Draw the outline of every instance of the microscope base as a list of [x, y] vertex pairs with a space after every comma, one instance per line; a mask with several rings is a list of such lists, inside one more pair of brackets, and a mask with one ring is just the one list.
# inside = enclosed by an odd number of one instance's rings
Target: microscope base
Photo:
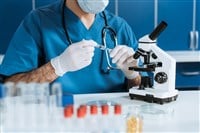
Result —
[[158, 92], [154, 91], [156, 92], [153, 91], [149, 92], [146, 90], [130, 89], [129, 91], [129, 95], [131, 99], [141, 100], [144, 101], [152, 103], [156, 103], [161, 104], [168, 103], [176, 100], [178, 96], [178, 91], [176, 90], [168, 92]]

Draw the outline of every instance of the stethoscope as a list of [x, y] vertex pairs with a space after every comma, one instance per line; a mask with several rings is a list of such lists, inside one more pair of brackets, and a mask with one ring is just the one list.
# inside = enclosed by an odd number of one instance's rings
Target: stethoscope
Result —
[[[104, 11], [102, 12], [105, 23], [105, 25], [102, 29], [101, 34], [102, 32], [102, 44], [105, 50], [104, 50], [105, 52], [107, 65], [106, 69], [103, 65], [103, 51], [101, 57], [100, 68], [101, 72], [105, 74], [109, 74], [110, 70], [113, 70], [118, 69], [117, 67], [113, 66], [110, 60], [109, 53], [109, 48], [107, 46], [106, 40], [107, 32], [109, 32], [114, 43], [114, 47], [116, 47], [118, 45], [116, 32], [115, 32], [113, 28], [112, 28], [108, 25], [107, 18]], [[65, 21], [65, 14], [64, 12], [66, 0], [64, 0], [64, 2], [62, 8], [62, 26], [64, 30], [66, 38], [69, 43], [69, 45], [72, 44], [72, 41], [67, 30], [67, 28], [65, 24], [66, 24]]]

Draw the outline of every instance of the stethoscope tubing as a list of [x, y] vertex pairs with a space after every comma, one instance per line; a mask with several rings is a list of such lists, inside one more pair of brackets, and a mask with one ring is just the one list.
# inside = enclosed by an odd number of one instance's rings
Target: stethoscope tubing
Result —
[[[114, 69], [118, 69], [118, 68], [111, 65], [109, 54], [111, 50], [111, 49], [107, 47], [106, 38], [107, 32], [110, 32], [112, 39], [113, 37], [114, 43], [114, 47], [116, 47], [118, 45], [116, 31], [115, 33], [114, 29], [109, 26], [108, 27], [107, 18], [104, 11], [102, 12], [105, 23], [105, 25], [102, 30], [102, 45], [101, 45], [96, 46], [101, 49], [103, 51], [105, 51], [106, 58], [108, 67], [107, 66], [106, 70], [101, 70], [102, 72], [106, 74], [109, 73], [110, 70]], [[64, 12], [66, 0], [62, 0], [64, 1], [62, 8], [62, 17], [61, 15], [62, 21], [62, 26], [67, 40], [70, 46], [72, 43], [72, 41], [67, 30], [67, 29], [65, 21], [65, 14]], [[102, 62], [100, 65], [101, 68], [100, 69], [102, 68]], [[103, 60], [103, 57], [101, 57], [102, 59], [100, 60]]]

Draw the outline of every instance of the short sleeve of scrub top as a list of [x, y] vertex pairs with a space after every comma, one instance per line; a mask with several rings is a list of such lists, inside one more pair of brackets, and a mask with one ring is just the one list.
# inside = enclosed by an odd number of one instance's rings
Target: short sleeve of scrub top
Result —
[[[37, 68], [49, 62], [53, 58], [59, 55], [70, 45], [66, 38], [62, 24], [62, 0], [52, 4], [35, 10], [33, 11], [26, 17], [18, 28], [11, 41], [1, 66], [0, 67], [0, 74], [7, 76], [19, 73], [28, 72]], [[80, 70], [73, 72], [68, 72], [61, 77], [58, 78], [54, 81], [61, 83], [64, 92], [69, 93], [77, 94], [88, 93], [113, 92], [126, 91], [125, 77], [123, 73], [119, 70], [111, 70], [109, 74], [103, 74], [100, 68], [102, 62], [103, 66], [106, 61], [104, 52], [98, 49], [95, 49], [94, 57], [90, 65]], [[105, 21], [102, 13], [96, 14], [94, 22], [90, 29], [85, 28], [85, 27], [78, 17], [70, 10], [66, 7], [64, 10], [65, 16], [65, 22], [72, 43], [78, 42], [84, 39], [88, 40], [91, 39], [95, 41], [99, 44], [102, 44], [102, 38], [101, 33], [102, 29], [105, 25]], [[117, 32], [118, 45], [126, 45], [135, 49], [137, 49], [137, 43], [136, 39], [132, 30], [125, 20], [112, 14], [106, 10], [105, 12], [107, 19], [108, 25], [113, 28]], [[112, 38], [108, 36], [106, 40], [108, 47], [114, 48]]]

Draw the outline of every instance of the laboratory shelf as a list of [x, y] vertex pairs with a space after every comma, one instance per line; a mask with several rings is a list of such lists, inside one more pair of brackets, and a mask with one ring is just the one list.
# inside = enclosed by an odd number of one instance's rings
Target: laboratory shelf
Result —
[[190, 90], [192, 88], [199, 88], [200, 86], [200, 67], [200, 51], [191, 51], [187, 50], [189, 51], [167, 51], [167, 53], [173, 57], [176, 61], [177, 62], [176, 67], [176, 88], [182, 88]]
[[175, 58], [177, 63], [182, 62], [186, 62], [184, 63], [189, 62], [200, 62], [200, 51], [192, 51], [186, 50], [188, 51], [167, 51], [168, 54]]

